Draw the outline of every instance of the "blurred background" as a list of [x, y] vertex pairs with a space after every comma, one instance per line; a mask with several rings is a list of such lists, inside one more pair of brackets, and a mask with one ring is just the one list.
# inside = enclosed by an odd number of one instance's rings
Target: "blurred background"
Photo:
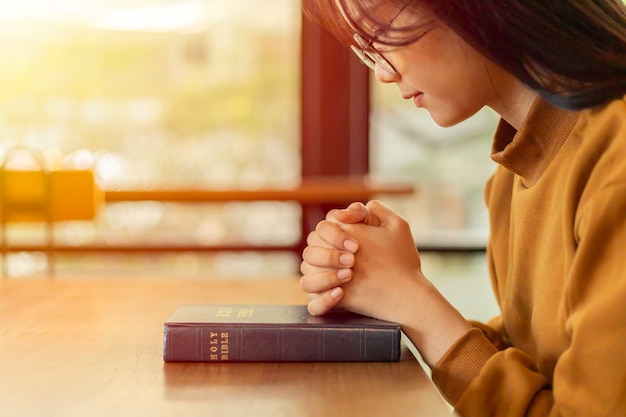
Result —
[[[218, 190], [292, 187], [300, 182], [306, 157], [301, 140], [302, 24], [299, 0], [54, 0], [23, 0], [0, 3], [0, 159], [4, 159], [18, 147], [30, 150], [50, 169], [90, 169], [101, 190], [204, 188]], [[408, 218], [419, 247], [431, 248], [423, 253], [425, 273], [466, 313], [478, 318], [489, 317], [495, 309], [488, 281], [484, 250], [489, 229], [482, 195], [484, 184], [495, 168], [489, 157], [491, 139], [498, 117], [487, 109], [461, 125], [447, 129], [436, 127], [427, 113], [402, 100], [395, 86], [377, 84], [372, 78], [369, 85], [368, 175], [377, 181], [410, 183], [415, 186], [415, 194], [379, 198]], [[54, 243], [68, 247], [119, 245], [141, 246], [180, 244], [190, 250], [162, 252], [64, 251], [53, 255], [55, 274], [66, 276], [176, 276], [199, 279], [226, 278], [230, 276], [257, 278], [297, 274], [300, 256], [292, 251], [205, 251], [200, 249], [218, 245], [280, 246], [297, 244], [302, 237], [302, 206], [291, 202], [236, 202], [184, 204], [172, 202], [107, 202], [92, 220], [55, 222]], [[1, 260], [9, 277], [21, 279], [45, 275], [51, 260], [43, 251], [12, 251]], [[13, 222], [3, 225], [9, 245], [44, 245], [47, 231], [40, 223]], [[32, 161], [18, 157], [11, 161], [11, 169], [32, 169]]]

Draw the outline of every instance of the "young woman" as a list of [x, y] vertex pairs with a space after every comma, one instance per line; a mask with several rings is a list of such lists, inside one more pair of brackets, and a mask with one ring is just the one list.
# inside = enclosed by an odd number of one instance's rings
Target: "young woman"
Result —
[[621, 0], [464, 1], [452, 0], [302, 0], [306, 11], [347, 43], [383, 83], [396, 83], [402, 97], [427, 110], [438, 124], [448, 127], [466, 119], [487, 105], [502, 116], [493, 140], [492, 157], [499, 165], [485, 189], [491, 231], [487, 254], [493, 286], [502, 314], [485, 324], [468, 321], [443, 298], [421, 271], [420, 258], [406, 221], [379, 202], [357, 203], [329, 214], [310, 235], [303, 256], [301, 286], [310, 296], [309, 312], [320, 316], [336, 306], [400, 324], [432, 370], [434, 382], [462, 416], [626, 416], [626, 102], [626, 8]]

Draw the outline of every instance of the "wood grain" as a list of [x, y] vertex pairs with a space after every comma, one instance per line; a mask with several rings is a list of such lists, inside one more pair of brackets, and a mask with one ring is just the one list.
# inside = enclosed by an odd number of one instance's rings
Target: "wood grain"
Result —
[[88, 279], [56, 279], [49, 280], [5, 280], [0, 283], [0, 366], [1, 416], [91, 416], [299, 416], [427, 416], [431, 417], [449, 415], [448, 409], [414, 357], [405, 349], [402, 361], [397, 363], [351, 363], [165, 364], [162, 359], [163, 322], [177, 305], [185, 303], [306, 303], [306, 298], [299, 288], [297, 279], [213, 280], [92, 278]]

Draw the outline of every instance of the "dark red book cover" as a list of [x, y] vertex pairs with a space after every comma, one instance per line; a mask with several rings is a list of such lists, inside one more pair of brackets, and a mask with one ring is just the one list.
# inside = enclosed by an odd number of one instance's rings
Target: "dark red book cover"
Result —
[[401, 330], [398, 324], [383, 321], [344, 311], [336, 311], [320, 317], [310, 315], [305, 305], [180, 305], [164, 323], [164, 334], [163, 357], [166, 362], [212, 362], [216, 363], [233, 362], [386, 362], [399, 361]]

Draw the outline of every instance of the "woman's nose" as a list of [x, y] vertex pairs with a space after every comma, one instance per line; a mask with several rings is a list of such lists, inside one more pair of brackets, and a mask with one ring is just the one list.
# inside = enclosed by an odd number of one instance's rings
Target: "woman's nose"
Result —
[[399, 73], [396, 72], [393, 74], [388, 71], [384, 69], [379, 65], [375, 65], [374, 73], [376, 78], [378, 82], [385, 83], [392, 83], [398, 81], [400, 77]]

